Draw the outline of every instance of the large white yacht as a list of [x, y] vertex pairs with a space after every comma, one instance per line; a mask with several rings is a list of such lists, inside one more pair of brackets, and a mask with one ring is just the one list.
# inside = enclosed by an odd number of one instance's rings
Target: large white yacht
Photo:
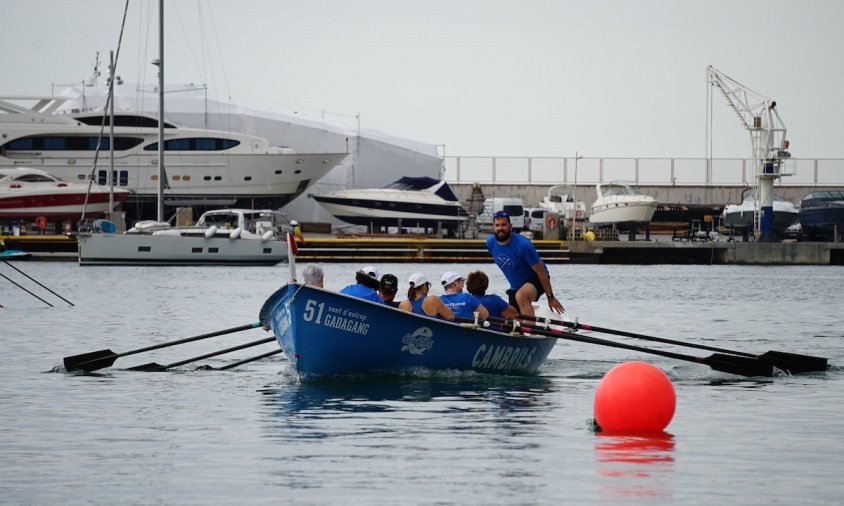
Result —
[[[348, 153], [298, 153], [288, 148], [272, 146], [266, 139], [254, 135], [184, 127], [165, 120], [164, 131], [164, 149], [166, 153], [165, 177], [168, 187], [164, 204], [169, 207], [191, 206], [200, 210], [223, 207], [264, 208], [277, 209], [303, 192], [343, 160]], [[26, 166], [39, 168], [66, 180], [87, 180], [91, 175], [102, 125], [106, 126], [100, 145], [98, 168], [94, 177], [101, 184], [105, 183], [109, 164], [108, 115], [101, 111], [61, 110], [67, 97], [0, 97], [0, 167]], [[133, 193], [123, 205], [129, 219], [149, 218], [156, 204], [158, 181], [158, 119], [152, 115], [122, 111], [114, 115], [114, 184]]]

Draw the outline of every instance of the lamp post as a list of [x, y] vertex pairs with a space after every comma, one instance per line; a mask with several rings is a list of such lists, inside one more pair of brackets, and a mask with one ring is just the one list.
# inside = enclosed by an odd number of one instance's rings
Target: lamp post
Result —
[[576, 151], [575, 160], [574, 180], [573, 193], [572, 197], [573, 199], [573, 211], [572, 216], [571, 237], [574, 241], [576, 224], [577, 206], [578, 201], [576, 197], [577, 181], [578, 160], [583, 157]]

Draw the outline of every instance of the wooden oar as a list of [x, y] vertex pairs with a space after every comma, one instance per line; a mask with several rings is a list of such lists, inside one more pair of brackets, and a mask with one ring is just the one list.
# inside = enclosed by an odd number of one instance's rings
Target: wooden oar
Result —
[[519, 314], [519, 319], [564, 326], [575, 329], [580, 329], [664, 343], [693, 348], [770, 361], [775, 367], [789, 373], [797, 373], [821, 371], [826, 371], [828, 362], [827, 358], [777, 351], [769, 351], [759, 355], [716, 347], [680, 341], [594, 326], [577, 322], [571, 322]]
[[118, 358], [194, 341], [250, 329], [260, 327], [260, 322], [253, 323], [244, 325], [174, 341], [167, 342], [121, 353], [116, 353], [109, 349], [101, 350], [63, 358], [66, 371], [82, 370], [86, 372], [90, 372], [111, 366]]
[[277, 340], [275, 337], [270, 337], [262, 339], [210, 353], [176, 362], [170, 364], [162, 365], [155, 363], [149, 363], [129, 368], [126, 370], [133, 371], [158, 372], [163, 371], [193, 362], [239, 350], [255, 346]]
[[515, 323], [509, 320], [491, 317], [487, 320], [505, 324], [505, 329], [514, 328], [520, 331], [527, 331], [533, 334], [541, 335], [580, 342], [624, 349], [666, 357], [684, 361], [707, 365], [714, 370], [748, 377], [767, 376], [773, 376], [773, 367], [771, 363], [764, 360], [717, 353], [707, 357], [701, 357], [681, 354], [610, 341], [597, 338], [579, 335], [555, 329], [545, 329], [534, 326]]

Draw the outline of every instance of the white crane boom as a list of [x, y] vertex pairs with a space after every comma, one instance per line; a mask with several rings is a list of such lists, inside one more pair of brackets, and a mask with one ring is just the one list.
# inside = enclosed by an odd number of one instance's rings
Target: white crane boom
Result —
[[745, 86], [709, 65], [706, 70], [707, 82], [720, 91], [751, 137], [751, 156], [754, 161], [757, 195], [756, 202], [760, 203], [756, 211], [757, 219], [753, 220], [757, 240], [768, 241], [776, 240], [773, 230], [773, 181], [786, 174], [782, 174], [782, 161], [791, 156], [788, 150], [789, 142], [786, 138], [786, 127], [776, 109], [775, 101]]

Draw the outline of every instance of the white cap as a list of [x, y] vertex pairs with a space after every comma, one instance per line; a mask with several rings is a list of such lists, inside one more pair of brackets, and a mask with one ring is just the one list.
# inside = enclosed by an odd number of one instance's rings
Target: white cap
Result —
[[429, 282], [428, 281], [425, 275], [421, 273], [413, 273], [409, 278], [409, 284], [414, 287], [419, 287]]
[[379, 278], [379, 273], [377, 268], [373, 266], [366, 266], [361, 268], [358, 272], [361, 272], [376, 280], [380, 279]]
[[448, 285], [456, 281], [462, 279], [466, 279], [457, 273], [452, 271], [447, 271], [449, 272], [444, 273], [441, 280], [443, 286]]

